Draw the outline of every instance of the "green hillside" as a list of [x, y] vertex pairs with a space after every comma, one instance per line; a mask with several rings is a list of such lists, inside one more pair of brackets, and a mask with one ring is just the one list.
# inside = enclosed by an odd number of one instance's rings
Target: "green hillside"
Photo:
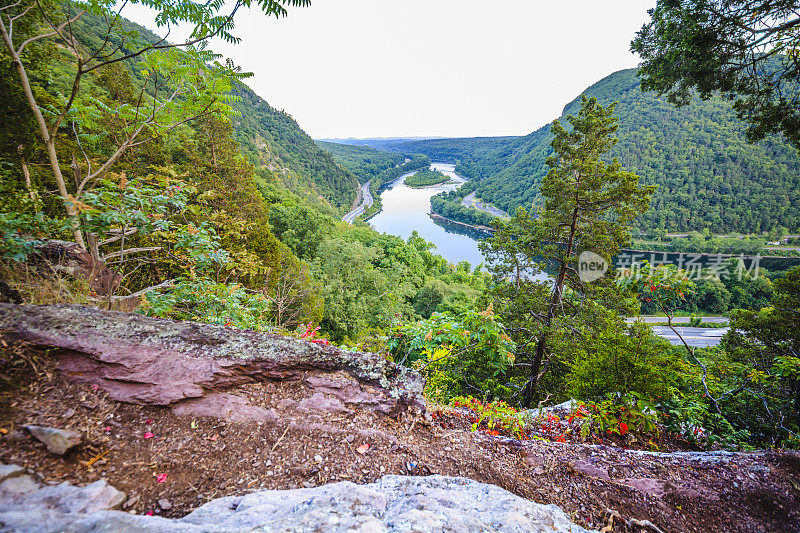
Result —
[[[709, 229], [716, 232], [760, 232], [783, 226], [794, 232], [800, 229], [800, 156], [778, 136], [751, 145], [745, 138], [746, 125], [736, 118], [728, 102], [717, 98], [706, 101], [696, 100], [689, 106], [678, 109], [652, 93], [641, 93], [635, 68], [614, 73], [588, 88], [584, 94], [597, 97], [603, 105], [618, 100], [619, 142], [609, 155], [618, 158], [624, 167], [639, 174], [645, 183], [658, 185], [650, 209], [639, 221], [642, 227], [681, 231]], [[467, 177], [479, 180], [478, 195], [511, 213], [519, 206], [529, 207], [538, 201], [538, 186], [547, 169], [545, 159], [551, 151], [549, 125], [523, 137], [421, 141], [393, 144], [391, 150], [425, 153], [435, 160], [441, 159], [459, 163], [458, 171]], [[576, 112], [581, 102], [579, 97], [565, 107], [562, 117]]]
[[314, 142], [288, 113], [276, 110], [243, 83], [235, 93], [242, 98], [231, 106], [240, 114], [232, 119], [235, 127], [235, 136], [244, 151], [256, 165], [270, 172], [289, 189], [315, 202], [323, 199], [339, 212], [346, 212], [352, 204], [358, 189], [357, 179], [352, 173], [335, 162], [333, 157]]
[[374, 149], [364, 146], [342, 144], [333, 142], [316, 141], [320, 147], [331, 154], [336, 162], [351, 171], [357, 178], [360, 183], [364, 183], [388, 169], [403, 163], [406, 158], [402, 155]]
[[[230, 117], [234, 128], [234, 137], [240, 145], [241, 150], [260, 171], [267, 180], [274, 179], [284, 186], [332, 214], [337, 214], [348, 211], [357, 193], [358, 184], [353, 174], [335, 162], [329, 153], [319, 148], [288, 113], [275, 109], [243, 83], [237, 83], [234, 93], [238, 98], [230, 103], [237, 115]], [[76, 37], [89, 48], [96, 49], [100, 43], [104, 24], [96, 17], [86, 16], [79, 19], [75, 25]], [[133, 22], [123, 19], [119, 23], [121, 31], [129, 35], [135, 32], [142, 41], [153, 43], [160, 39], [155, 33]], [[136, 86], [141, 86], [140, 58], [134, 58], [124, 62], [126, 70]], [[54, 85], [63, 92], [68, 92], [72, 72], [67, 70], [61, 83], [57, 75]], [[124, 41], [119, 35], [112, 35], [112, 41], [123, 45]], [[60, 75], [62, 69], [57, 65], [50, 71]]]

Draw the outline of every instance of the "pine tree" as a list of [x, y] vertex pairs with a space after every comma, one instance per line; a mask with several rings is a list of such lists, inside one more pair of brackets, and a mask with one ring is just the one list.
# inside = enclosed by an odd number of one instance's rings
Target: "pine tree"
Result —
[[[523, 306], [512, 303], [518, 313], [523, 310], [538, 326], [528, 345], [535, 341], [535, 349], [524, 391], [524, 404], [531, 405], [537, 395], [537, 385], [542, 375], [548, 344], [556, 317], [563, 312], [565, 287], [581, 293], [587, 292], [588, 288], [579, 278], [577, 267], [579, 252], [586, 250], [592, 251], [609, 261], [630, 239], [628, 225], [648, 207], [653, 186], [639, 186], [639, 176], [624, 170], [616, 159], [608, 164], [600, 159], [616, 142], [617, 119], [614, 115], [615, 102], [603, 108], [595, 98], [587, 99], [584, 95], [579, 115], [566, 118], [572, 128], [567, 129], [557, 120], [552, 125], [554, 154], [546, 160], [550, 170], [543, 181], [540, 190], [545, 202], [537, 217], [521, 208], [509, 222], [499, 222], [495, 236], [487, 242], [486, 250], [495, 264], [495, 275], [513, 280], [515, 297]], [[531, 266], [536, 258], [542, 258], [557, 272], [551, 283], [549, 300], [542, 302], [521, 293], [518, 288], [527, 288], [524, 292], [541, 292], [541, 288], [530, 282]]]

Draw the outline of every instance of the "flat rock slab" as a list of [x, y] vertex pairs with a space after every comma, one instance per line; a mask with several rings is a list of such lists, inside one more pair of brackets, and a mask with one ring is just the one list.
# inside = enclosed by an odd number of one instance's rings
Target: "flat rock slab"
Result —
[[[363, 407], [395, 415], [411, 406], [424, 410], [423, 381], [419, 374], [389, 361], [379, 354], [346, 351], [333, 347], [266, 333], [188, 321], [177, 321], [71, 305], [35, 306], [0, 303], [0, 329], [15, 338], [39, 345], [61, 348], [56, 354], [60, 370], [72, 379], [97, 385], [107, 391], [112, 399], [136, 404], [171, 405], [188, 399], [204, 397], [209, 391], [220, 391], [245, 383], [265, 380], [304, 379], [312, 387], [316, 384], [347, 402], [352, 401]], [[327, 376], [343, 372], [352, 379], [338, 382]]]
[[[98, 509], [98, 505], [119, 506], [119, 498], [103, 499], [95, 496], [103, 491], [93, 487], [101, 482], [81, 488], [59, 486], [40, 489], [23, 498], [4, 503], [4, 493], [0, 493], [0, 521], [9, 531], [28, 532], [51, 532], [68, 530], [75, 533], [94, 531], [225, 532], [265, 531], [288, 532], [324, 531], [329, 532], [361, 531], [378, 532], [412, 531], [487, 532], [527, 532], [536, 531], [581, 533], [587, 531], [571, 522], [565, 513], [555, 505], [542, 505], [521, 498], [496, 486], [456, 477], [433, 476], [423, 477], [389, 475], [367, 486], [341, 482], [315, 488], [286, 490], [263, 490], [243, 496], [233, 496], [213, 500], [181, 519], [169, 519]], [[93, 497], [94, 507], [75, 508], [73, 503], [74, 495], [69, 489], [83, 491], [92, 488], [86, 497]], [[49, 489], [46, 499], [35, 494]], [[64, 497], [53, 494], [53, 489], [60, 490]]]

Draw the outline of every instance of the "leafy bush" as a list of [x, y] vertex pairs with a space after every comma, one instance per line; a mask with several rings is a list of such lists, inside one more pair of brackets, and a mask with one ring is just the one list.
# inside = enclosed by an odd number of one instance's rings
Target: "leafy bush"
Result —
[[428, 398], [438, 401], [445, 401], [473, 390], [485, 391], [490, 397], [504, 396], [509, 392], [505, 386], [504, 372], [514, 360], [515, 343], [505, 333], [504, 325], [498, 320], [491, 306], [482, 312], [467, 311], [457, 316], [446, 313], [435, 313], [428, 319], [417, 323], [396, 326], [390, 332], [389, 350], [395, 361], [412, 366], [420, 370], [427, 378], [425, 392]]
[[262, 330], [270, 325], [269, 302], [262, 295], [254, 293], [237, 284], [228, 285], [216, 282], [208, 278], [193, 279], [186, 277], [179, 280], [174, 287], [160, 291], [152, 291], [147, 294], [142, 306], [143, 312], [149, 316], [156, 316], [181, 320], [196, 320], [204, 322], [240, 328]]
[[591, 438], [593, 434], [616, 434], [622, 436], [630, 434], [643, 440], [647, 439], [654, 448], [660, 437], [659, 418], [654, 405], [636, 393], [622, 395], [608, 394], [605, 400], [598, 402], [580, 402], [567, 419], [571, 424], [575, 418], [579, 418], [585, 421], [581, 424], [580, 437], [583, 441]]
[[668, 342], [654, 335], [650, 327], [642, 323], [635, 323], [629, 326], [619, 321], [601, 330], [578, 346], [571, 369], [566, 379], [567, 394], [571, 397], [589, 400], [601, 398], [610, 393], [633, 393], [652, 398], [665, 395], [671, 383], [672, 377], [680, 364], [680, 359]]
[[460, 396], [452, 399], [450, 405], [454, 407], [463, 407], [472, 410], [476, 415], [471, 427], [472, 431], [476, 431], [482, 427], [487, 428], [487, 433], [491, 435], [498, 435], [501, 431], [519, 439], [523, 438], [526, 426], [525, 415], [503, 401], [495, 401], [488, 403], [484, 403], [471, 396]]

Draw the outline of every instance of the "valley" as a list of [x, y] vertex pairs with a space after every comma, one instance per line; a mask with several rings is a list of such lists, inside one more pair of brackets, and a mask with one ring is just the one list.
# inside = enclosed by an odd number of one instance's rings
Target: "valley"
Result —
[[[17, 0], [0, 5], [0, 117], [0, 166], [0, 529], [23, 533], [70, 531], [599, 531], [613, 533], [800, 530], [800, 107], [798, 61], [800, 13], [796, 6], [621, 0], [619, 5], [508, 2], [473, 6], [453, 0], [402, 3], [265, 0], [257, 2]], [[765, 67], [740, 71], [731, 60]]]

